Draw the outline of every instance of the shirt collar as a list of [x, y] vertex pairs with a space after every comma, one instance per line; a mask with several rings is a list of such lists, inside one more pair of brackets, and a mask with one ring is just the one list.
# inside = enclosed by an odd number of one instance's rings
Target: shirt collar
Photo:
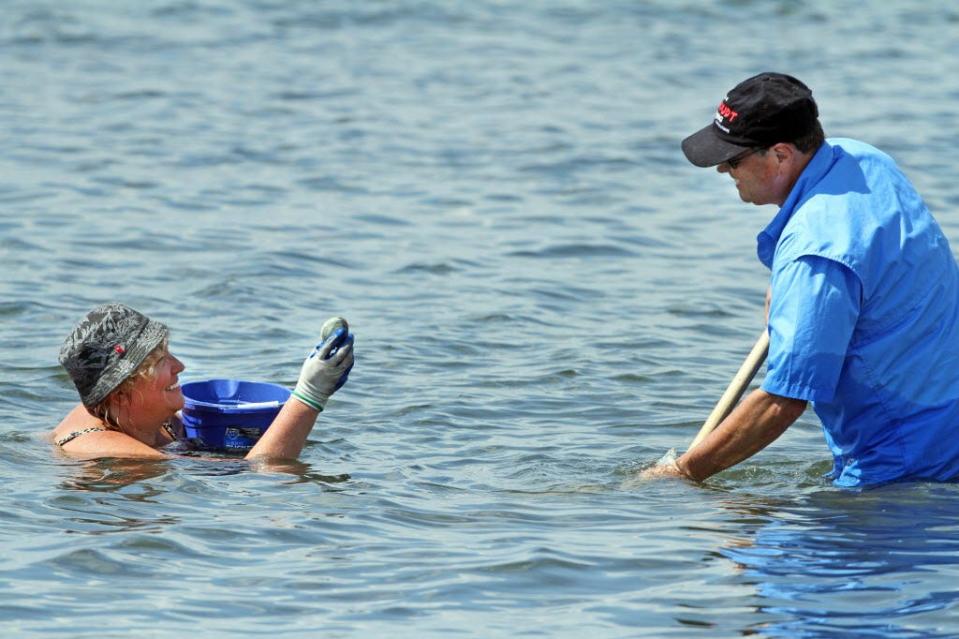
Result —
[[757, 254], [760, 260], [767, 268], [771, 268], [776, 246], [783, 231], [795, 211], [808, 198], [813, 187], [817, 184], [833, 165], [838, 149], [825, 141], [813, 156], [798, 178], [781, 208], [768, 225], [757, 235]]

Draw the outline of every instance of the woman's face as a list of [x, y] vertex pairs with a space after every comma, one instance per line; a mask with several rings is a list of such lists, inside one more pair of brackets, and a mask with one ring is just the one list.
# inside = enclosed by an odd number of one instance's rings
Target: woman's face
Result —
[[184, 401], [177, 375], [185, 369], [184, 365], [165, 348], [160, 359], [154, 368], [154, 375], [150, 377], [145, 377], [135, 385], [132, 394], [131, 409], [158, 415], [164, 415], [163, 419], [167, 419], [183, 407]]

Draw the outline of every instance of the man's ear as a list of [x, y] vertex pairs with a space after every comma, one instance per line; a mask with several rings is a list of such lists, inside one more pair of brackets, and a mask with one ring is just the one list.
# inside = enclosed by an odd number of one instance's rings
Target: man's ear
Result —
[[776, 143], [771, 149], [779, 163], [783, 163], [793, 158], [797, 150], [791, 144], [783, 143]]

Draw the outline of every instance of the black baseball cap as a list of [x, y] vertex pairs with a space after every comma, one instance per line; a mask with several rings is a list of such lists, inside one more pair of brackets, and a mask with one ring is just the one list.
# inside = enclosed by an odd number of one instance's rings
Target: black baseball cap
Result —
[[795, 77], [779, 73], [765, 72], [747, 79], [733, 88], [720, 103], [712, 123], [683, 140], [682, 149], [688, 160], [696, 166], [705, 167], [718, 165], [751, 148], [767, 148], [779, 142], [790, 142], [814, 130], [818, 116], [818, 110], [810, 89]]

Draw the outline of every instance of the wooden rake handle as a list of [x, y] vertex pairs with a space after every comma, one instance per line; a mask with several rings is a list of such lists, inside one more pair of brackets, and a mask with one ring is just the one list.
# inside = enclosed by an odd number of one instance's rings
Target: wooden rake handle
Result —
[[769, 343], [768, 330], [763, 330], [747, 357], [695, 437], [687, 450], [692, 450], [696, 446], [725, 419], [736, 405], [758, 370], [762, 365], [768, 353]]

